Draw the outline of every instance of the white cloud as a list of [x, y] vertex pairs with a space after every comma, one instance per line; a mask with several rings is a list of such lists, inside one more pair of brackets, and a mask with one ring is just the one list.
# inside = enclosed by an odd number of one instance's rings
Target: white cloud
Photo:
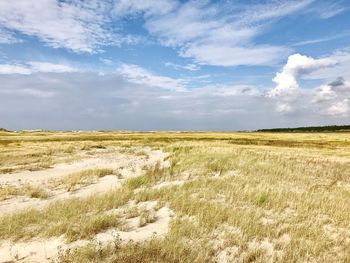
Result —
[[321, 85], [320, 87], [316, 89], [315, 93], [316, 93], [312, 101], [313, 103], [317, 103], [331, 100], [336, 98], [336, 94], [334, 90], [333, 90], [331, 86], [327, 85]]
[[40, 89], [26, 88], [18, 88], [20, 89], [2, 90], [0, 88], [0, 95], [1, 93], [3, 97], [5, 95], [10, 95], [18, 96], [23, 97], [21, 96], [28, 97], [45, 98], [49, 98], [54, 96], [57, 94], [53, 91], [45, 91]]
[[290, 1], [273, 1], [261, 4], [257, 4], [252, 8], [249, 4], [239, 14], [241, 24], [250, 24], [267, 20], [278, 18], [292, 14], [298, 11], [302, 10], [314, 2], [316, 0], [294, 0]]
[[292, 46], [301, 46], [320, 43], [331, 41], [334, 40], [341, 38], [347, 37], [350, 35], [350, 31], [348, 30], [346, 30], [342, 32], [337, 34], [333, 34], [330, 36], [313, 39], [306, 40], [297, 42], [292, 44]]
[[213, 4], [206, 1], [191, 1], [176, 5], [174, 3], [169, 9], [163, 8], [161, 14], [155, 11], [157, 7], [148, 3], [155, 1], [146, 1], [148, 7], [146, 8], [134, 4], [127, 4], [129, 14], [138, 14], [145, 11], [145, 27], [151, 34], [157, 37], [163, 45], [173, 47], [178, 49], [181, 56], [192, 58], [198, 63], [211, 65], [224, 66], [251, 65], [271, 65], [276, 63], [285, 55], [289, 53], [288, 48], [282, 46], [262, 45], [254, 44], [254, 39], [257, 35], [262, 34], [264, 25], [274, 19], [294, 13], [301, 10], [313, 2], [310, 0], [304, 1], [292, 1], [287, 3], [283, 1], [277, 1], [271, 4], [244, 5], [243, 11], [235, 8], [231, 13], [229, 9], [236, 5], [222, 3], [218, 4]]
[[11, 129], [30, 129], [34, 128], [55, 129], [92, 129], [169, 130], [223, 130], [252, 129], [282, 126], [297, 126], [331, 124], [344, 124], [350, 121], [349, 109], [350, 83], [343, 79], [338, 79], [327, 84], [333, 95], [322, 100], [314, 100], [320, 89], [300, 89], [300, 94], [295, 100], [288, 102], [277, 100], [264, 96], [264, 92], [253, 86], [245, 85], [220, 85], [200, 87], [193, 89], [186, 89], [186, 84], [182, 80], [174, 79], [152, 73], [135, 65], [123, 64], [119, 69], [119, 73], [101, 75], [91, 72], [62, 73], [58, 74], [39, 72], [28, 75], [0, 75], [0, 126], [7, 127]]
[[160, 15], [165, 14], [169, 12], [174, 9], [177, 4], [177, 2], [176, 1], [168, 0], [156, 1], [158, 0], [142, 0], [144, 1], [136, 0], [120, 0], [115, 2], [114, 11], [116, 15], [122, 17], [128, 15], [134, 15], [134, 14], [139, 12], [143, 12], [147, 15], [152, 15], [156, 14]]
[[43, 62], [33, 61], [28, 63], [30, 65], [32, 72], [52, 72], [56, 73], [71, 72], [77, 71], [76, 69], [68, 65], [62, 64], [56, 64], [47, 62]]
[[117, 72], [129, 81], [138, 84], [150, 87], [155, 87], [165, 89], [180, 91], [184, 91], [185, 89], [184, 84], [184, 80], [180, 79], [174, 79], [169, 77], [157, 75], [151, 72], [136, 65], [130, 64], [123, 64], [118, 68]]
[[196, 71], [200, 70], [200, 66], [196, 64], [190, 64], [182, 65], [170, 62], [166, 62], [165, 65], [165, 66], [170, 67], [177, 70], [183, 69], [191, 71]]
[[331, 106], [327, 109], [325, 113], [329, 115], [345, 115], [345, 116], [350, 113], [349, 99], [345, 99], [342, 101], [338, 102], [335, 104]]
[[277, 73], [273, 81], [278, 84], [275, 88], [267, 92], [266, 97], [270, 99], [271, 104], [275, 106], [275, 110], [281, 114], [307, 114], [307, 112], [315, 112], [321, 116], [346, 117], [350, 117], [349, 105], [350, 93], [350, 82], [341, 77], [329, 83], [313, 88], [304, 88], [299, 86], [298, 78], [302, 77], [306, 78], [311, 74], [318, 70], [325, 68], [331, 68], [338, 65], [339, 62], [333, 56], [325, 58], [316, 59], [298, 54], [295, 54], [289, 57], [288, 61], [281, 72]]
[[116, 38], [106, 27], [109, 21], [109, 13], [110, 5], [108, 1], [99, 1], [95, 0], [87, 1], [74, 0], [70, 1], [42, 0], [17, 0], [15, 1], [0, 1], [0, 25], [10, 30], [18, 31], [24, 34], [37, 37], [42, 41], [55, 48], [62, 47], [70, 49], [77, 52], [94, 52], [99, 46], [104, 45], [118, 44], [122, 41]]
[[[65, 48], [78, 52], [85, 52], [92, 53], [100, 51], [102, 46], [109, 45], [133, 44], [143, 42], [142, 37], [131, 35], [121, 35], [122, 23], [119, 19], [142, 14], [145, 20], [145, 27], [149, 33], [157, 37], [163, 45], [180, 48], [181, 54], [211, 65], [234, 66], [238, 64], [247, 65], [252, 65], [250, 54], [259, 53], [257, 64], [264, 65], [275, 63], [280, 54], [286, 53], [286, 47], [255, 44], [254, 39], [266, 29], [270, 23], [279, 18], [307, 10], [314, 12], [319, 12], [321, 17], [331, 17], [346, 10], [335, 1], [325, 4], [319, 4], [318, 8], [313, 7], [314, 0], [292, 1], [272, 1], [258, 4], [218, 3], [213, 3], [209, 1], [147, 0], [116, 0], [106, 1], [92, 0], [88, 1], [74, 0], [65, 1], [51, 0], [17, 0], [15, 1], [0, 1], [0, 43], [12, 43], [20, 41], [10, 32], [17, 32], [36, 37], [48, 45], [55, 48]], [[225, 64], [220, 62], [221, 56], [216, 57], [214, 52], [221, 47], [229, 51]], [[272, 56], [273, 52], [278, 52], [276, 56]], [[245, 54], [247, 61], [243, 59]]]
[[321, 68], [328, 67], [336, 64], [336, 60], [329, 58], [316, 59], [298, 54], [293, 55], [289, 56], [287, 63], [283, 68], [281, 72], [277, 73], [273, 81], [278, 85], [268, 93], [269, 97], [289, 96], [293, 96], [299, 91], [299, 85], [297, 79], [299, 77], [306, 74], [309, 74]]
[[350, 49], [347, 49], [343, 50], [339, 50], [328, 56], [331, 59], [337, 61], [337, 64], [332, 67], [321, 68], [313, 72], [307, 76], [305, 77], [308, 79], [328, 79], [329, 81], [334, 79], [340, 76], [340, 75], [345, 76], [350, 76]]
[[48, 62], [30, 61], [24, 64], [0, 64], [0, 74], [24, 74], [26, 75], [38, 72], [49, 72], [54, 73], [73, 72], [78, 70], [66, 64], [57, 64]]
[[27, 67], [22, 65], [4, 64], [0, 64], [0, 74], [30, 74], [31, 72], [31, 70]]
[[290, 53], [289, 49], [283, 47], [269, 46], [262, 46], [244, 47], [225, 45], [214, 44], [208, 45], [200, 44], [198, 45], [194, 44], [186, 47], [181, 53], [182, 56], [187, 57], [191, 57], [195, 59], [197, 63], [201, 64], [205, 64], [217, 66], [227, 66], [250, 65], [269, 65], [274, 64], [280, 60], [283, 54]]
[[276, 111], [280, 113], [290, 113], [294, 111], [294, 110], [290, 104], [281, 102], [278, 102], [276, 105]]
[[322, 19], [326, 19], [331, 18], [342, 13], [348, 9], [348, 7], [345, 7], [341, 1], [337, 0], [329, 0], [325, 1], [320, 1], [319, 3], [308, 10], [304, 11], [310, 13], [315, 13]]
[[0, 27], [0, 44], [10, 44], [23, 42], [19, 39], [18, 39], [11, 33], [7, 30], [4, 29]]
[[200, 66], [199, 66], [195, 64], [186, 64], [184, 67], [184, 69], [186, 69], [190, 71], [196, 71], [200, 70]]

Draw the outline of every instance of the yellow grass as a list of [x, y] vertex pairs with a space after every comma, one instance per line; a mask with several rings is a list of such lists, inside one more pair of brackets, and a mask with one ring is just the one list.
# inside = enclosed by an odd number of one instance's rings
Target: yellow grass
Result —
[[[42, 211], [31, 210], [9, 216], [3, 216], [0, 220], [0, 236], [5, 239], [57, 236], [64, 234], [69, 241], [85, 238], [92, 238], [95, 234], [111, 227], [123, 226], [122, 218], [106, 216], [106, 211], [123, 206], [129, 201], [157, 201], [173, 210], [174, 214], [168, 234], [162, 239], [152, 239], [139, 243], [122, 244], [116, 239], [116, 243], [103, 247], [93, 243], [60, 255], [59, 262], [219, 262], [225, 257], [230, 262], [348, 262], [350, 252], [350, 133], [292, 133], [288, 134], [258, 133], [151, 133], [106, 132], [56, 133], [43, 132], [0, 135], [0, 169], [23, 169], [31, 166], [26, 163], [40, 164], [47, 155], [54, 164], [71, 158], [77, 158], [87, 151], [103, 150], [110, 151], [110, 146], [119, 146], [125, 149], [135, 146], [158, 148], [168, 153], [169, 167], [163, 168], [158, 165], [146, 168], [142, 176], [130, 179], [117, 191], [84, 199], [74, 199], [51, 205]], [[153, 212], [130, 210], [126, 218], [140, 216], [140, 226], [157, 221]], [[184, 180], [182, 185], [155, 188], [159, 183]], [[79, 185], [83, 176], [76, 176]], [[60, 149], [48, 152], [52, 148]]]
[[0, 201], [2, 201], [13, 197], [20, 196], [26, 196], [30, 198], [36, 198], [45, 199], [49, 197], [49, 193], [44, 189], [42, 187], [29, 185], [30, 184], [25, 184], [27, 185], [19, 186], [0, 186]]
[[87, 185], [88, 185], [94, 182], [99, 178], [107, 175], [111, 175], [117, 173], [112, 169], [89, 169], [70, 174], [59, 180], [53, 183], [57, 188], [57, 185], [62, 186], [68, 191], [70, 192], [75, 190], [80, 187]]

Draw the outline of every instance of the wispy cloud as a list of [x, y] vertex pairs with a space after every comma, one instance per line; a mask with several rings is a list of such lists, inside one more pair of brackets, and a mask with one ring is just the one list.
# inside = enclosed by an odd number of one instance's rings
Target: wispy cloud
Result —
[[144, 13], [148, 16], [153, 15], [160, 15], [168, 13], [174, 9], [178, 4], [178, 2], [173, 0], [164, 0], [160, 1], [154, 0], [145, 0], [141, 1], [137, 0], [119, 0], [115, 1], [114, 12], [117, 16], [122, 17], [129, 15], [135, 15], [135, 13]]
[[58, 64], [47, 62], [33, 61], [29, 61], [29, 62], [22, 64], [0, 64], [0, 74], [21, 74], [28, 75], [33, 73], [42, 72], [60, 73], [69, 72], [73, 72], [78, 71], [77, 69], [69, 65], [63, 64]]
[[22, 42], [22, 41], [14, 36], [14, 34], [5, 29], [0, 27], [0, 44], [9, 44], [18, 43]]
[[291, 52], [289, 49], [284, 47], [270, 46], [269, 45], [263, 46], [262, 45], [249, 47], [233, 46], [228, 45], [226, 46], [221, 46], [218, 44], [190, 44], [180, 53], [183, 57], [194, 58], [197, 63], [206, 65], [223, 66], [253, 65], [265, 65], [270, 66], [275, 64], [281, 60], [283, 56], [282, 54], [287, 54]]
[[274, 64], [281, 59], [282, 55], [290, 52], [285, 46], [262, 45], [254, 44], [254, 38], [262, 33], [264, 23], [299, 11], [313, 2], [310, 0], [304, 1], [291, 1], [287, 3], [282, 1], [277, 1], [271, 4], [244, 6], [240, 12], [226, 12], [226, 5], [207, 4], [209, 2], [191, 1], [180, 4], [167, 5], [167, 8], [162, 8], [162, 12], [150, 11], [153, 8], [158, 8], [154, 1], [147, 1], [147, 7], [133, 4], [129, 4], [127, 9], [129, 14], [139, 14], [144, 12], [145, 26], [148, 31], [159, 39], [161, 44], [179, 49], [179, 54], [184, 57], [193, 58], [197, 63], [220, 66], [255, 65], [269, 65]]
[[166, 62], [165, 65], [167, 67], [169, 67], [177, 70], [181, 70], [196, 71], [200, 70], [200, 66], [196, 64], [188, 64], [182, 65], [170, 62]]
[[77, 0], [67, 1], [45, 0], [19, 0], [15, 1], [0, 1], [0, 25], [10, 30], [14, 30], [30, 36], [35, 36], [52, 47], [56, 48], [61, 47], [70, 49], [76, 52], [94, 52], [102, 45], [120, 44], [123, 40], [119, 38], [108, 29], [110, 4], [110, 1], [81, 1]]
[[10, 64], [0, 64], [0, 74], [31, 74], [31, 72], [30, 68], [27, 67], [22, 65]]
[[[255, 38], [265, 30], [267, 25], [276, 20], [293, 14], [305, 12], [317, 13], [322, 18], [330, 18], [345, 11], [346, 7], [340, 1], [330, 1], [319, 3], [313, 0], [271, 1], [256, 4], [218, 3], [207, 1], [188, 1], [166, 0], [162, 1], [150, 0], [139, 1], [135, 0], [94, 0], [88, 1], [72, 0], [68, 1], [48, 0], [19, 0], [15, 1], [0, 1], [0, 43], [12, 43], [20, 41], [13, 33], [14, 32], [36, 37], [48, 45], [55, 48], [66, 48], [76, 52], [83, 52], [92, 53], [100, 51], [103, 46], [141, 43], [142, 37], [123, 33], [121, 20], [143, 15], [145, 22], [144, 26], [150, 34], [157, 37], [162, 45], [180, 48], [180, 54], [189, 55], [199, 62], [220, 65], [220, 55], [217, 59], [212, 53], [220, 47], [235, 52], [226, 54], [229, 58], [223, 66], [231, 65], [236, 66], [231, 61], [239, 60], [243, 63], [240, 58], [247, 51], [251, 49], [253, 53], [260, 53], [260, 58], [268, 50], [266, 58], [256, 63], [275, 62], [276, 58], [271, 56], [271, 53], [285, 54], [286, 47], [263, 45], [259, 45], [254, 42]], [[208, 59], [202, 50], [207, 50]], [[250, 60], [246, 64], [251, 65]]]
[[306, 40], [297, 42], [292, 44], [292, 46], [301, 46], [314, 44], [326, 42], [342, 38], [350, 36], [350, 31], [348, 30], [345, 31], [337, 34], [335, 34], [331, 35], [331, 36], [319, 38]]
[[307, 10], [305, 10], [305, 12], [310, 13], [315, 13], [322, 19], [328, 19], [338, 15], [344, 12], [350, 7], [345, 6], [346, 1], [338, 0], [329, 0], [327, 1], [319, 1], [319, 3], [311, 8]]
[[316, 0], [305, 0], [299, 1], [294, 0], [290, 1], [275, 1], [265, 2], [262, 4], [257, 4], [252, 6], [250, 5], [243, 6], [240, 11], [238, 17], [239, 17], [238, 22], [241, 24], [251, 25], [259, 22], [268, 21], [272, 19], [277, 19], [286, 16], [290, 15], [296, 12], [301, 11], [312, 4]]
[[185, 91], [184, 80], [182, 79], [176, 79], [168, 77], [155, 74], [143, 68], [136, 65], [130, 64], [123, 64], [118, 68], [117, 72], [130, 82], [141, 85], [149, 87], [154, 87], [178, 91]]

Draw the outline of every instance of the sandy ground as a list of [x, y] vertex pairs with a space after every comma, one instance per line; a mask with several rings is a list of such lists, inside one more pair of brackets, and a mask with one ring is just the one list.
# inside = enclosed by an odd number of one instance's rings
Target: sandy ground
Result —
[[[60, 164], [48, 169], [36, 171], [25, 171], [16, 173], [4, 174], [0, 174], [0, 184], [16, 185], [17, 184], [26, 182], [31, 183], [40, 183], [47, 182], [51, 179], [58, 179], [72, 173], [89, 169], [121, 169], [121, 173], [126, 176], [139, 174], [143, 165], [148, 164], [154, 164], [158, 161], [163, 161], [165, 154], [160, 150], [152, 150], [149, 148], [144, 148], [143, 151], [148, 155], [148, 159], [141, 155], [135, 155], [120, 153], [100, 153], [98, 156], [66, 164], [67, 163]], [[132, 168], [133, 164], [135, 166], [132, 172], [124, 168]]]
[[121, 154], [123, 153], [113, 154], [101, 154], [97, 157], [74, 162], [70, 164], [59, 164], [49, 169], [37, 171], [26, 171], [10, 174], [0, 174], [0, 185], [4, 186], [9, 185], [18, 186], [28, 184], [45, 188], [50, 180], [57, 180], [75, 172], [91, 169], [110, 169], [117, 170], [121, 173], [121, 178], [111, 175], [100, 178], [96, 183], [87, 186], [73, 192], [68, 192], [64, 190], [60, 190], [52, 191], [49, 198], [44, 200], [22, 196], [15, 197], [4, 201], [0, 201], [0, 215], [14, 212], [33, 207], [38, 208], [42, 208], [53, 202], [73, 197], [86, 197], [92, 194], [104, 192], [115, 188], [121, 186], [122, 182], [127, 179], [142, 174], [142, 167], [155, 165], [159, 160], [162, 165], [169, 165], [163, 161], [165, 154], [159, 150], [152, 150], [147, 148], [143, 150], [149, 157], [135, 155]]
[[[168, 166], [168, 162], [164, 161], [165, 155], [162, 151], [146, 148], [142, 150], [149, 156], [139, 155], [133, 155], [120, 153], [112, 154], [100, 154], [96, 157], [75, 162], [68, 164], [59, 164], [49, 169], [37, 171], [26, 171], [10, 174], [4, 174], [0, 175], [0, 185], [8, 185], [19, 186], [27, 183], [45, 187], [51, 180], [62, 178], [72, 173], [89, 169], [109, 169], [118, 170], [122, 176], [107, 175], [99, 179], [94, 183], [81, 188], [73, 192], [68, 192], [63, 189], [50, 191], [51, 196], [47, 199], [41, 200], [41, 199], [25, 197], [15, 197], [0, 202], [0, 215], [17, 212], [29, 208], [41, 209], [53, 202], [74, 197], [86, 197], [90, 195], [105, 192], [120, 187], [126, 179], [143, 174], [142, 167], [155, 165], [158, 161], [163, 166]], [[63, 237], [54, 238], [33, 240], [22, 242], [13, 242], [6, 240], [0, 240], [0, 263], [9, 262], [51, 262], [57, 255], [59, 251], [87, 244], [92, 241], [80, 240], [66, 245]], [[128, 231], [120, 231], [116, 229], [110, 229], [103, 233], [97, 234], [93, 240], [102, 244], [115, 241], [118, 237], [122, 242], [133, 241], [138, 242], [149, 238], [155, 235], [161, 236], [167, 233], [170, 220], [173, 212], [167, 207], [162, 207], [156, 213], [156, 218], [155, 222], [147, 224], [143, 227], [139, 227], [139, 217], [126, 219], [126, 223]], [[148, 202], [145, 204], [137, 204], [137, 207], [141, 207], [148, 210], [155, 209], [156, 202]], [[175, 182], [175, 186], [183, 182]], [[168, 185], [161, 185], [158, 187], [165, 187]], [[129, 206], [135, 206], [135, 204], [129, 204]]]
[[[0, 263], [13, 262], [52, 262], [57, 256], [60, 250], [62, 251], [85, 245], [92, 241], [81, 240], [68, 244], [66, 244], [63, 237], [56, 238], [33, 240], [26, 242], [18, 242], [14, 243], [9, 241], [0, 241]], [[120, 231], [116, 229], [110, 229], [103, 233], [99, 233], [94, 237], [92, 242], [104, 245], [116, 241], [116, 239], [120, 239], [123, 243], [130, 241], [139, 242], [155, 236], [160, 237], [166, 234], [168, 230], [171, 217], [173, 214], [169, 208], [163, 207], [156, 212], [156, 221], [147, 225], [142, 227], [138, 227], [138, 223], [139, 217], [133, 218], [126, 221], [130, 230], [131, 231]]]

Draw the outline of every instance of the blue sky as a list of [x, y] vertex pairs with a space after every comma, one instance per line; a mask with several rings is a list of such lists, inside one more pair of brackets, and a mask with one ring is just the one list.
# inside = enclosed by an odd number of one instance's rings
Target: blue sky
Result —
[[224, 0], [220, 1], [139, 0], [64, 0], [0, 0], [0, 126], [12, 129], [59, 129], [198, 130], [243, 130], [272, 127], [287, 127], [309, 125], [350, 124], [350, 1], [345, 0], [253, 1]]

